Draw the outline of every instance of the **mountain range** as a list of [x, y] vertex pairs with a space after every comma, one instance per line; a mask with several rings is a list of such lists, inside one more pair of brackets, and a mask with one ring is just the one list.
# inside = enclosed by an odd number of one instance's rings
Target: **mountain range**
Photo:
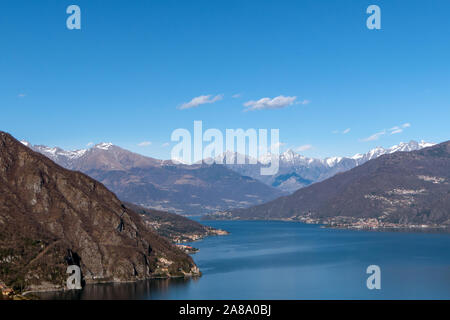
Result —
[[218, 213], [209, 217], [216, 219], [283, 219], [318, 222], [331, 217], [342, 217], [350, 220], [374, 218], [373, 224], [397, 224], [403, 226], [414, 225], [425, 225], [450, 226], [450, 140], [443, 143], [415, 151], [386, 153], [348, 171], [336, 174], [330, 178], [301, 189], [290, 195], [281, 197], [265, 204], [245, 209], [239, 209], [228, 212]]
[[[215, 158], [215, 162], [220, 164], [207, 165], [202, 163], [191, 165], [177, 163], [167, 160], [160, 160], [130, 152], [111, 143], [100, 143], [88, 149], [69, 151], [59, 148], [40, 145], [34, 145], [22, 140], [23, 144], [46, 156], [67, 169], [80, 171], [101, 182], [123, 200], [151, 209], [187, 215], [195, 215], [249, 207], [267, 202], [333, 176], [338, 173], [344, 172], [382, 155], [402, 151], [411, 151], [434, 145], [432, 143], [411, 141], [407, 143], [401, 143], [390, 148], [378, 147], [364, 154], [358, 154], [352, 157], [329, 157], [324, 159], [308, 158], [289, 149], [279, 156], [279, 172], [273, 176], [261, 175], [260, 169], [268, 164], [271, 155], [267, 154], [260, 157], [255, 164], [250, 164], [249, 158], [234, 152], [227, 152]], [[246, 164], [221, 164], [227, 155], [235, 162], [238, 156], [246, 160]]]
[[34, 146], [22, 140], [23, 144], [46, 156], [65, 168], [82, 172], [99, 181], [112, 191], [123, 201], [127, 201], [148, 208], [182, 214], [195, 215], [236, 208], [247, 207], [269, 201], [285, 194], [283, 191], [276, 189], [250, 177], [242, 175], [222, 165], [189, 165], [179, 164], [140, 155], [121, 148], [110, 143], [101, 143], [87, 149], [71, 151], [39, 145]]
[[260, 168], [266, 166], [270, 163], [271, 155], [270, 153], [263, 155], [256, 160], [252, 160], [257, 164], [249, 164], [251, 159], [245, 156], [230, 152], [225, 153], [215, 158], [216, 163], [225, 163], [226, 157], [230, 157], [232, 163], [236, 163], [235, 159], [241, 157], [245, 160], [246, 164], [224, 164], [229, 168], [243, 175], [251, 177], [273, 187], [285, 192], [291, 193], [301, 188], [316, 182], [322, 181], [338, 173], [346, 171], [363, 164], [382, 155], [402, 151], [404, 152], [417, 150], [434, 145], [433, 143], [411, 141], [407, 143], [401, 143], [386, 149], [382, 147], [375, 148], [364, 154], [357, 154], [351, 157], [329, 157], [324, 159], [310, 158], [299, 154], [290, 149], [280, 154], [279, 161], [279, 170], [277, 174], [272, 176], [260, 174]]

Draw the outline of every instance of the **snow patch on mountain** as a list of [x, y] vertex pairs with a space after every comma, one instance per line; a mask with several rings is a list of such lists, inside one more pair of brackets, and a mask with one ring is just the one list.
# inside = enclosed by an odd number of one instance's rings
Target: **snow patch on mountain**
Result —
[[[280, 154], [280, 164], [285, 165], [308, 165], [321, 164], [329, 167], [333, 167], [347, 159], [355, 160], [357, 166], [363, 163], [376, 158], [382, 155], [397, 152], [408, 152], [417, 150], [435, 145], [434, 143], [430, 143], [423, 141], [418, 142], [413, 140], [407, 143], [401, 142], [398, 144], [386, 149], [382, 147], [377, 147], [364, 154], [357, 154], [351, 157], [343, 157], [339, 156], [329, 157], [323, 159], [309, 158], [297, 153], [290, 149]], [[259, 157], [259, 162], [265, 165], [270, 163], [272, 154], [268, 153]]]
[[109, 150], [112, 146], [113, 148], [113, 144], [109, 142], [110, 143], [101, 143], [94, 146], [94, 148], [100, 149], [103, 150]]
[[23, 143], [22, 144], [28, 147], [32, 146], [31, 145], [28, 141], [23, 140], [19, 142]]
[[[382, 155], [401, 151], [406, 152], [417, 150], [435, 145], [434, 143], [429, 143], [422, 140], [421, 142], [411, 141], [407, 143], [402, 142], [389, 148], [377, 147], [364, 154], [357, 154], [351, 157], [334, 156], [321, 159], [307, 157], [296, 152], [291, 149], [279, 154], [279, 163], [281, 167], [304, 167], [308, 168], [319, 167], [332, 168], [340, 166], [344, 161], [346, 167], [360, 165], [368, 161], [376, 158]], [[271, 164], [274, 155], [269, 152], [259, 156], [257, 160], [246, 155], [231, 151], [227, 151], [222, 154], [214, 158], [214, 161], [204, 159], [203, 162], [208, 163], [214, 162], [217, 164], [230, 164], [234, 165], [238, 164], [243, 165], [257, 163], [264, 166]]]
[[418, 142], [413, 140], [408, 143], [402, 142], [387, 149], [379, 146], [371, 150], [365, 154], [357, 154], [350, 158], [357, 161], [357, 166], [385, 154], [390, 154], [396, 152], [408, 152], [418, 150], [435, 145], [434, 143], [430, 143], [423, 141]]

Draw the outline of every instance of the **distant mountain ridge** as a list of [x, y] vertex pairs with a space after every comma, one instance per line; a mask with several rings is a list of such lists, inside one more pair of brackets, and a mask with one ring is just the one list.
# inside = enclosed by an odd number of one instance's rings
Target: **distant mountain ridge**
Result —
[[[379, 156], [399, 151], [411, 151], [434, 145], [432, 143], [411, 141], [407, 143], [401, 143], [390, 148], [378, 147], [364, 154], [357, 154], [352, 157], [330, 157], [323, 159], [309, 158], [290, 150], [281, 154], [279, 172], [274, 176], [261, 175], [260, 169], [266, 166], [271, 154], [262, 155], [258, 160], [253, 159], [256, 164], [238, 164], [210, 165], [202, 164], [186, 165], [166, 160], [161, 160], [137, 154], [119, 147], [111, 143], [99, 143], [90, 148], [70, 151], [55, 147], [34, 145], [22, 140], [23, 144], [44, 155], [66, 168], [83, 172], [102, 182], [122, 199], [148, 208], [182, 214], [201, 214], [237, 208], [244, 208], [263, 203], [310, 185], [351, 169]], [[227, 155], [235, 162], [238, 156], [249, 162], [249, 157], [233, 152], [227, 152], [215, 158], [217, 163], [224, 163]]]
[[283, 191], [291, 193], [297, 190], [313, 183], [322, 181], [340, 172], [344, 172], [382, 155], [401, 151], [405, 152], [410, 151], [419, 150], [423, 148], [432, 146], [435, 144], [422, 141], [418, 142], [413, 140], [407, 143], [400, 143], [389, 148], [377, 147], [364, 154], [357, 154], [352, 157], [329, 157], [322, 159], [312, 158], [306, 157], [297, 153], [290, 149], [280, 154], [279, 159], [279, 172], [273, 176], [260, 175], [260, 168], [269, 165], [271, 156], [270, 153], [263, 155], [257, 160], [253, 159], [257, 164], [248, 165], [250, 161], [248, 157], [234, 153], [226, 153], [215, 158], [218, 163], [225, 163], [224, 159], [228, 155], [232, 160], [241, 157], [245, 160], [247, 164], [224, 164], [229, 168], [243, 175], [249, 176], [266, 184], [277, 188]]
[[57, 147], [49, 147], [41, 145], [32, 145], [26, 141], [22, 141], [23, 144], [38, 152], [43, 154], [57, 163], [71, 170], [84, 171], [96, 169], [105, 170], [127, 170], [136, 167], [156, 167], [164, 165], [165, 161], [152, 158], [133, 153], [119, 147], [110, 143], [100, 143], [90, 148], [70, 151], [67, 151]]
[[183, 165], [140, 155], [121, 148], [111, 143], [100, 143], [88, 149], [70, 151], [38, 145], [34, 146], [23, 140], [23, 144], [46, 156], [65, 168], [82, 172], [103, 183], [121, 199], [148, 208], [182, 214], [195, 215], [233, 208], [241, 208], [263, 203], [285, 194], [284, 192], [249, 177], [240, 174], [221, 165]]
[[229, 212], [218, 213], [209, 218], [230, 219], [287, 219], [305, 221], [319, 221], [323, 219], [334, 217], [344, 217], [360, 219], [378, 219], [373, 223], [391, 223], [403, 225], [420, 224], [431, 225], [450, 226], [450, 140], [443, 143], [422, 149], [408, 152], [397, 152], [385, 154], [369, 161], [346, 172], [337, 174], [330, 178], [301, 189], [288, 196], [281, 197], [265, 204], [245, 209], [239, 209]]

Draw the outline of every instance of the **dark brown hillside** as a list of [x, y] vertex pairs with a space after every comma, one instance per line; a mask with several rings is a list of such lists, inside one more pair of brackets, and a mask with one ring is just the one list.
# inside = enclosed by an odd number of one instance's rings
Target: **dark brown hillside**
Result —
[[91, 170], [85, 171], [86, 174], [103, 183], [118, 196], [121, 200], [133, 203], [149, 208], [176, 213], [196, 215], [231, 208], [237, 208], [246, 207], [274, 199], [284, 193], [256, 180], [239, 174], [222, 165], [194, 165], [190, 166], [184, 165], [166, 165], [159, 167], [132, 168], [128, 170]]
[[362, 218], [378, 218], [386, 222], [406, 224], [427, 224], [450, 225], [450, 141], [438, 145], [417, 151], [407, 152], [399, 152], [382, 156], [344, 173], [338, 174], [324, 181], [299, 190], [290, 196], [282, 197], [265, 204], [246, 209], [239, 209], [226, 214], [212, 216], [213, 218], [254, 219], [269, 219], [292, 218], [309, 215], [314, 218], [319, 218], [340, 216]]
[[[0, 132], [0, 279], [19, 289], [39, 289], [60, 288], [67, 278], [65, 257], [69, 248], [81, 258], [81, 268], [86, 282], [109, 281], [126, 281], [149, 278], [155, 276], [177, 276], [197, 274], [198, 270], [190, 257], [168, 242], [148, 229], [137, 214], [129, 209], [124, 209], [117, 197], [100, 183], [81, 173], [67, 170], [59, 166], [46, 157], [27, 148], [7, 133]], [[123, 220], [123, 229], [118, 227]]]
[[228, 234], [227, 232], [222, 230], [203, 225], [191, 219], [176, 214], [150, 209], [129, 203], [125, 203], [128, 208], [139, 214], [146, 223], [151, 228], [158, 234], [169, 239], [174, 242], [185, 242], [198, 240], [207, 236], [222, 235]]

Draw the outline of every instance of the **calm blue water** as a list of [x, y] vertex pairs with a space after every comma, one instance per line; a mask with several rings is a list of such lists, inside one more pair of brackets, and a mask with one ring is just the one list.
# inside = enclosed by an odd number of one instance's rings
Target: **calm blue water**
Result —
[[[154, 280], [132, 284], [88, 286], [79, 294], [47, 295], [46, 298], [91, 299], [295, 299], [450, 299], [450, 234], [442, 234], [365, 232], [344, 230], [323, 229], [318, 226], [287, 222], [243, 221], [213, 221], [205, 224], [230, 231], [230, 236], [212, 237], [191, 244], [201, 250], [193, 256], [203, 273], [202, 277], [196, 280]], [[381, 269], [381, 290], [368, 290], [366, 286], [366, 268], [370, 265], [378, 265]]]

